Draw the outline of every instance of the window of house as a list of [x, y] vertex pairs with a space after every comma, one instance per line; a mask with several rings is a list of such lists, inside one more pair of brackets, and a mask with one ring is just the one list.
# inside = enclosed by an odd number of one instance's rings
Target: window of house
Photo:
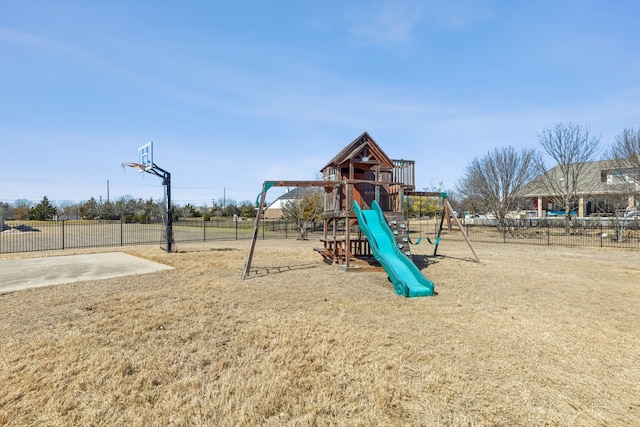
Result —
[[612, 184], [618, 184], [625, 183], [627, 180], [627, 175], [625, 170], [612, 170], [611, 172], [610, 170], [610, 175], [608, 176], [607, 183]]

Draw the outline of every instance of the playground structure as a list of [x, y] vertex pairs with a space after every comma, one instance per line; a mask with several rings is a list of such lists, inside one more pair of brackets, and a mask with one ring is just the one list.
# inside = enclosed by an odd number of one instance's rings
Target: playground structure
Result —
[[[414, 281], [421, 281], [414, 272], [424, 279], [411, 260], [409, 229], [404, 217], [403, 207], [406, 196], [442, 197], [444, 210], [438, 237], [444, 225], [445, 217], [450, 230], [452, 209], [444, 192], [415, 192], [415, 160], [393, 160], [383, 151], [368, 133], [364, 132], [344, 148], [321, 169], [323, 181], [265, 181], [257, 203], [258, 207], [253, 236], [242, 277], [246, 278], [250, 270], [260, 223], [268, 189], [274, 186], [287, 187], [314, 187], [324, 189], [323, 235], [320, 239], [323, 247], [313, 248], [328, 261], [347, 271], [363, 270], [372, 266], [374, 259], [382, 265], [393, 280], [392, 275], [397, 276], [393, 286], [404, 295], [425, 293], [433, 295], [433, 283], [430, 291], [410, 291], [406, 284], [395, 287], [395, 283], [409, 280], [412, 275]], [[393, 265], [405, 264], [397, 257], [406, 258], [416, 270], [403, 269], [401, 274], [393, 271]], [[393, 252], [386, 240], [382, 241], [383, 237], [393, 240]], [[478, 261], [477, 256], [468, 239], [466, 240]], [[381, 252], [387, 257], [383, 262], [379, 258]], [[381, 221], [375, 221], [374, 214], [368, 211], [374, 212]], [[437, 252], [439, 238], [435, 246], [434, 256]], [[464, 234], [462, 226], [458, 223], [459, 229]]]

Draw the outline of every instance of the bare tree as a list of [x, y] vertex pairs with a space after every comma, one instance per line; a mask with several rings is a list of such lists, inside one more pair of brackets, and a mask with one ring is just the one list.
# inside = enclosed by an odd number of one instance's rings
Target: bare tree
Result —
[[300, 199], [290, 199], [283, 203], [283, 215], [286, 220], [293, 222], [300, 234], [299, 240], [306, 240], [306, 231], [308, 227], [322, 218], [324, 208], [321, 189], [306, 194]]
[[67, 200], [56, 201], [55, 206], [57, 209], [58, 215], [62, 215], [67, 217], [67, 219], [77, 217], [79, 217], [79, 209], [80, 203], [73, 201]]
[[32, 202], [26, 199], [18, 199], [14, 201], [14, 219], [19, 220], [25, 220], [29, 219], [29, 209], [33, 206]]
[[616, 137], [616, 141], [610, 148], [606, 156], [613, 161], [613, 165], [617, 169], [619, 181], [617, 184], [622, 186], [631, 194], [635, 194], [639, 192], [640, 188], [640, 130], [625, 129]]
[[539, 157], [535, 150], [523, 149], [519, 152], [512, 147], [491, 150], [481, 159], [476, 158], [466, 167], [465, 174], [457, 186], [457, 191], [475, 206], [482, 207], [487, 210], [493, 212], [498, 222], [498, 226], [503, 229], [505, 225], [506, 214], [519, 208], [523, 198], [523, 188], [536, 174], [536, 165], [540, 162]]
[[622, 168], [628, 169], [636, 172], [633, 177], [638, 183], [640, 180], [640, 176], [637, 171], [640, 170], [640, 129], [628, 128], [630, 129], [624, 129], [620, 134], [616, 136], [616, 141], [609, 149], [607, 157], [615, 161]]
[[538, 181], [541, 186], [546, 190], [555, 205], [559, 205], [563, 209], [567, 227], [568, 226], [572, 209], [578, 205], [578, 192], [588, 192], [597, 186], [599, 177], [595, 174], [589, 173], [590, 163], [594, 161], [600, 149], [600, 136], [592, 136], [588, 128], [577, 124], [567, 123], [558, 123], [553, 128], [545, 129], [539, 136], [539, 141], [545, 152], [556, 162], [556, 166], [551, 169], [547, 169], [543, 162], [539, 162], [539, 171], [541, 175]]

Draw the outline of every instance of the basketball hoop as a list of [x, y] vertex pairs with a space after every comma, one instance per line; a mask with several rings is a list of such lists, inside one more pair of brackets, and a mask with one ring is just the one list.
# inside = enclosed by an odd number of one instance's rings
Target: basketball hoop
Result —
[[[139, 172], [145, 172], [154, 173], [153, 152], [153, 142], [150, 142], [138, 148], [138, 162], [124, 162], [120, 164], [124, 171], [124, 167], [140, 168]], [[163, 176], [156, 173], [155, 174], [161, 177]]]
[[141, 170], [138, 172], [145, 172], [147, 168], [147, 167], [141, 164], [137, 163], [134, 163], [125, 162], [121, 163], [122, 170], [125, 171], [125, 167], [138, 168]]
[[126, 167], [138, 168], [140, 173], [148, 173], [156, 176], [162, 179], [162, 184], [165, 188], [166, 212], [166, 229], [165, 234], [167, 246], [165, 250], [170, 253], [173, 245], [173, 210], [171, 200], [171, 174], [157, 165], [153, 161], [153, 143], [150, 142], [138, 148], [138, 162], [123, 162], [120, 164], [124, 172]]

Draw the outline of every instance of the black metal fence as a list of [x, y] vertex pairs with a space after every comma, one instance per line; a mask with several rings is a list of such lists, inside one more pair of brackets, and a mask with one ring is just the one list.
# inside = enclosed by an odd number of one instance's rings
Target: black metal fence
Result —
[[[160, 222], [144, 224], [102, 220], [93, 221], [79, 220], [70, 220], [66, 221], [5, 221], [0, 232], [0, 253], [5, 253], [58, 250], [81, 248], [157, 244], [162, 245], [166, 242], [166, 225]], [[216, 220], [206, 221], [182, 220], [173, 222], [173, 238], [176, 243], [201, 241], [250, 239], [253, 235], [254, 221]], [[278, 220], [261, 221], [259, 235], [260, 239], [285, 238], [296, 238], [299, 234], [290, 223]]]
[[[546, 219], [533, 218], [529, 219], [517, 219], [507, 220], [505, 227], [499, 227], [490, 220], [477, 220], [472, 223], [467, 223], [462, 226], [472, 242], [502, 243], [540, 245], [572, 246], [611, 247], [617, 248], [640, 249], [640, 220], [636, 219], [608, 218], [575, 218], [566, 224], [563, 218]], [[460, 232], [447, 232], [443, 233], [447, 238], [456, 239], [464, 239]]]
[[[4, 230], [0, 232], [0, 253], [25, 252], [100, 247], [157, 244], [163, 246], [166, 241], [165, 233], [166, 229], [164, 223], [127, 223], [123, 221], [97, 221], [69, 220], [65, 221], [7, 221], [0, 225]], [[599, 219], [574, 219], [567, 225], [563, 219], [531, 219], [508, 220], [505, 227], [499, 228], [490, 220], [475, 220], [462, 225], [472, 242], [502, 243], [540, 245], [608, 247], [635, 249], [640, 249], [640, 219]], [[248, 220], [214, 220], [208, 221], [182, 220], [173, 222], [174, 243], [188, 242], [251, 239], [255, 222]], [[258, 237], [262, 239], [283, 239], [300, 237], [293, 224], [280, 220], [261, 221]], [[421, 227], [420, 232], [415, 222], [410, 221], [410, 229], [415, 241], [419, 235], [435, 235], [436, 220]], [[458, 232], [444, 230], [443, 238], [462, 241], [463, 235]], [[317, 226], [308, 232], [318, 231]]]

